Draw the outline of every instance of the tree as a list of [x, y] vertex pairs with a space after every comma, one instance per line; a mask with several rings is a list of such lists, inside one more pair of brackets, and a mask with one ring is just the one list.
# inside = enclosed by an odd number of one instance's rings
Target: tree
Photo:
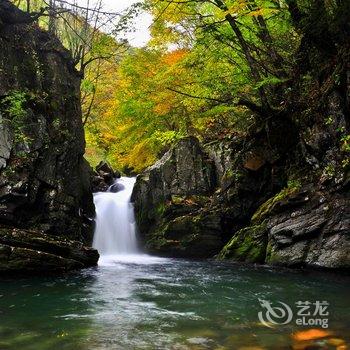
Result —
[[101, 69], [105, 62], [111, 62], [116, 61], [120, 54], [124, 51], [127, 46], [124, 40], [118, 42], [111, 34], [112, 30], [114, 35], [118, 34], [117, 23], [123, 17], [121, 13], [104, 11], [101, 0], [94, 2], [88, 0], [86, 6], [82, 6], [78, 5], [76, 0], [67, 1], [63, 0], [15, 0], [16, 5], [24, 9], [31, 14], [33, 21], [38, 21], [39, 25], [47, 29], [51, 34], [56, 35], [71, 53], [75, 66], [83, 78], [82, 89], [82, 97], [83, 123], [86, 124], [91, 115], [99, 83], [103, 76], [103, 69]]
[[[270, 8], [266, 5], [260, 8], [255, 1], [233, 1], [227, 2], [213, 1], [157, 1], [149, 0], [147, 4], [155, 19], [152, 29], [152, 39], [147, 48], [129, 50], [119, 64], [115, 78], [119, 82], [114, 99], [114, 110], [96, 119], [95, 123], [89, 124], [88, 129], [94, 131], [99, 147], [110, 161], [120, 168], [124, 166], [140, 171], [155, 160], [175, 140], [189, 134], [208, 140], [222, 137], [233, 132], [244, 132], [257, 120], [263, 121], [278, 113], [283, 94], [276, 100], [274, 90], [285, 82], [288, 75], [287, 68], [290, 57], [287, 53], [295, 43], [286, 36], [291, 28], [285, 8], [281, 9], [275, 4]], [[282, 17], [283, 22], [276, 25]]]
[[[276, 90], [275, 86], [287, 81], [288, 75], [286, 68], [289, 57], [285, 50], [287, 45], [283, 44], [281, 34], [285, 43], [293, 44], [287, 36], [287, 27], [290, 31], [287, 7], [276, 1], [234, 0], [206, 0], [202, 1], [194, 0], [183, 1], [179, 0], [165, 0], [161, 1], [149, 0], [148, 7], [154, 14], [157, 21], [163, 21], [163, 25], [156, 28], [171, 28], [179, 25], [188, 27], [187, 22], [195, 23], [194, 31], [197, 41], [204, 37], [206, 42], [208, 34], [221, 44], [229, 47], [232, 52], [227, 53], [231, 62], [235, 65], [246, 66], [241, 70], [249, 73], [248, 79], [255, 88], [255, 94], [248, 97], [244, 94], [239, 94], [230, 102], [245, 106], [264, 118], [268, 118], [279, 106], [283, 99], [283, 96], [277, 101], [273, 101], [269, 98], [271, 89]], [[275, 36], [273, 32], [277, 27], [279, 37]], [[275, 23], [280, 20], [286, 28]]]

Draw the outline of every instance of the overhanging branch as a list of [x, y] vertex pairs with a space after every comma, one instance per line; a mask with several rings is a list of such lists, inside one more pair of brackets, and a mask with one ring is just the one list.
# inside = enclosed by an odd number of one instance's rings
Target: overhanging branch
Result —
[[229, 98], [224, 100], [205, 96], [198, 96], [180, 91], [172, 88], [170, 88], [168, 86], [167, 90], [174, 92], [187, 97], [197, 99], [211, 101], [216, 102], [220, 104], [229, 104], [233, 106], [242, 106], [246, 107], [252, 111], [253, 112], [258, 114], [263, 117], [267, 117], [269, 113], [269, 111], [264, 108], [260, 105], [259, 105], [248, 99], [241, 97], [238, 100], [233, 98]]

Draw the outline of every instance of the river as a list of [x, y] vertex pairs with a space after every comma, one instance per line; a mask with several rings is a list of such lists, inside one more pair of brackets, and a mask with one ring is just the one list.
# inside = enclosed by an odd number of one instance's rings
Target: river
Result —
[[[150, 258], [126, 258], [94, 268], [60, 277], [37, 277], [3, 280], [0, 284], [0, 349], [70, 349], [74, 350], [87, 349], [131, 349], [248, 349], [291, 349], [293, 342], [292, 332], [316, 328], [312, 327], [299, 327], [294, 324], [280, 325], [269, 328], [261, 324], [257, 313], [262, 310], [258, 300], [282, 301], [292, 306], [296, 301], [329, 301], [329, 327], [326, 331], [335, 339], [342, 338], [348, 343], [350, 321], [349, 304], [350, 286], [348, 278], [328, 274], [242, 266], [222, 263]], [[320, 347], [320, 349], [333, 349], [333, 347]]]

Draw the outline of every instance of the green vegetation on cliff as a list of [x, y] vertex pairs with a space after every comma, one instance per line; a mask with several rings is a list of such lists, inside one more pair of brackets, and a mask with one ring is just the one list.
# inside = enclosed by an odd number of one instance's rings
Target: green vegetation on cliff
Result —
[[254, 263], [262, 263], [265, 261], [266, 253], [266, 246], [267, 242], [266, 231], [266, 224], [262, 223], [262, 224], [245, 228], [241, 230], [234, 234], [230, 241], [226, 244], [218, 256], [218, 259], [232, 259], [238, 261], [242, 261]]

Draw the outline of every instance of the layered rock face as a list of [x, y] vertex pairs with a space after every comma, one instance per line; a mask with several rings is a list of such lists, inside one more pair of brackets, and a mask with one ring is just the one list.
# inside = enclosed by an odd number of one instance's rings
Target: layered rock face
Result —
[[[330, 93], [324, 115], [332, 115], [332, 123], [324, 123], [324, 119], [310, 119], [309, 125], [299, 130], [291, 124], [286, 126], [285, 121], [277, 121], [276, 133], [267, 135], [258, 130], [249, 135], [236, 136], [202, 146], [193, 138], [181, 141], [156, 164], [138, 177], [133, 196], [141, 236], [148, 250], [162, 255], [201, 258], [214, 257], [252, 263], [264, 263], [297, 267], [315, 267], [341, 269], [350, 269], [350, 197], [349, 151], [346, 147], [346, 138], [349, 122], [345, 100], [339, 93]], [[193, 158], [199, 157], [201, 166], [192, 166], [196, 162], [185, 160], [188, 153]], [[187, 178], [181, 174], [191, 174], [188, 188], [178, 186]], [[195, 191], [195, 179], [206, 185]], [[288, 135], [277, 132], [288, 128]], [[194, 153], [192, 143], [197, 145]], [[215, 173], [210, 177], [204, 175]]]
[[268, 236], [268, 241], [266, 261], [270, 263], [284, 264], [300, 266], [307, 265], [320, 266], [330, 268], [350, 268], [350, 239], [349, 235], [350, 223], [350, 202], [349, 185], [339, 191], [329, 192], [321, 192], [315, 193], [312, 191], [299, 192], [296, 197], [289, 197], [285, 202], [280, 204], [279, 213], [271, 213], [271, 217], [267, 220]]
[[349, 231], [350, 227], [349, 192], [349, 184], [345, 183], [341, 188], [331, 191], [315, 191], [314, 187], [310, 185], [291, 192], [282, 191], [273, 198], [263, 204], [252, 218], [251, 226], [238, 230], [220, 253], [218, 258], [257, 263], [264, 263], [297, 267], [307, 266], [328, 268], [345, 269], [350, 269], [350, 242]]
[[78, 269], [95, 265], [98, 259], [98, 255], [97, 251], [85, 246], [81, 242], [65, 239], [58, 239], [42, 232], [13, 228], [11, 229], [2, 227], [0, 230], [0, 272], [11, 273], [46, 273], [52, 272], [57, 273], [65, 272], [74, 269]]
[[259, 206], [248, 222], [248, 226], [238, 230], [234, 230], [234, 235], [219, 254], [219, 258], [258, 263], [265, 263], [301, 267], [306, 266], [341, 269], [350, 269], [350, 196], [349, 151], [346, 146], [348, 131], [349, 119], [346, 98], [335, 91], [330, 93], [326, 103], [324, 115], [331, 116], [331, 122], [326, 122], [321, 118], [314, 118], [309, 121], [309, 126], [304, 127], [300, 132], [297, 146], [292, 148], [295, 156], [287, 156], [287, 166], [280, 168], [280, 172], [284, 174], [287, 181], [281, 189]]
[[92, 221], [94, 210], [90, 180], [90, 169], [83, 157], [85, 145], [80, 106], [80, 80], [68, 53], [57, 40], [38, 28], [29, 16], [19, 10], [7, 1], [1, 1], [0, 6], [0, 127], [1, 131], [0, 144], [0, 222], [1, 226], [0, 239], [0, 271], [15, 270], [35, 270], [35, 265], [42, 265], [40, 270], [67, 269], [97, 264], [98, 253], [82, 246], [90, 244], [93, 232]]

